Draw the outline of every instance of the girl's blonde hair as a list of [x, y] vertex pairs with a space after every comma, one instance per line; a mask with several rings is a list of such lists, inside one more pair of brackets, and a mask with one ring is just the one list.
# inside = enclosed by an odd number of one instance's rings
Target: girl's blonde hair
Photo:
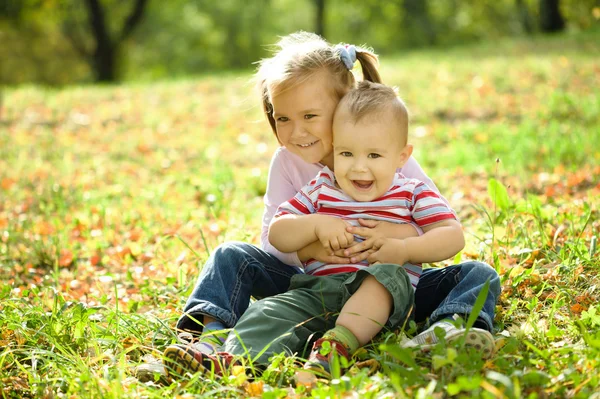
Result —
[[[256, 75], [258, 89], [262, 99], [263, 109], [273, 132], [277, 137], [276, 123], [273, 117], [272, 97], [273, 93], [281, 93], [308, 79], [316, 73], [322, 71], [329, 72], [332, 91], [331, 95], [338, 101], [350, 90], [356, 86], [356, 81], [354, 75], [345, 65], [340, 56], [340, 51], [316, 34], [305, 32], [297, 32], [281, 38], [274, 48], [275, 53], [272, 57], [261, 60]], [[356, 58], [360, 63], [364, 80], [381, 83], [381, 78], [378, 71], [378, 57], [370, 49], [356, 46]]]

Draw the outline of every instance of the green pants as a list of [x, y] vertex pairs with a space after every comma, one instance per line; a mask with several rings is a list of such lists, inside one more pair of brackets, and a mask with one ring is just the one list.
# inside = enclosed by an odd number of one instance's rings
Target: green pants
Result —
[[[414, 292], [405, 269], [401, 266], [393, 264], [377, 264], [357, 272], [337, 274], [329, 276], [314, 276], [302, 274], [293, 276], [289, 290], [285, 293], [263, 299], [252, 304], [240, 319], [222, 347], [223, 351], [236, 355], [249, 355], [260, 364], [267, 364], [268, 358], [274, 354], [285, 352], [306, 357], [309, 342], [334, 326], [339, 313], [346, 302], [358, 289], [365, 278], [372, 274], [393, 296], [393, 309], [385, 327], [393, 328], [399, 325], [407, 319], [414, 302]], [[258, 359], [254, 358], [267, 347]]]

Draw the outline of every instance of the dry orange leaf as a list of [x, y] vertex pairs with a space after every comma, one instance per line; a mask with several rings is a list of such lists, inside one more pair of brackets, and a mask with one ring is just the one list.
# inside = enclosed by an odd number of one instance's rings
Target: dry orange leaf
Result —
[[16, 182], [16, 180], [11, 178], [3, 178], [0, 183], [1, 188], [5, 190], [9, 190]]
[[62, 249], [60, 255], [58, 263], [60, 267], [68, 267], [73, 262], [73, 258], [74, 258], [73, 254], [70, 250], [66, 249]]
[[246, 393], [251, 397], [262, 397], [262, 395], [264, 391], [264, 382], [262, 381], [254, 381], [256, 382], [251, 382], [246, 385], [245, 386]]
[[571, 311], [576, 314], [581, 314], [586, 308], [580, 304], [578, 302], [570, 307]]
[[95, 254], [90, 257], [90, 263], [93, 267], [94, 266], [98, 265], [101, 259], [101, 257], [97, 254]]
[[54, 227], [49, 223], [45, 221], [40, 221], [35, 225], [34, 229], [35, 233], [39, 234], [40, 235], [50, 235], [54, 233]]

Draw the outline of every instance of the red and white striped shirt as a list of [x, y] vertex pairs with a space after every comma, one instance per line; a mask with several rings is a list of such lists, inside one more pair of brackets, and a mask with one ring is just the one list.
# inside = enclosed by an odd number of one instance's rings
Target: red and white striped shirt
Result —
[[[359, 202], [354, 200], [347, 195], [336, 185], [334, 174], [329, 168], [325, 167], [319, 172], [317, 176], [301, 189], [294, 198], [280, 205], [274, 219], [287, 214], [305, 215], [317, 213], [331, 216], [340, 217], [355, 226], [359, 225], [358, 218], [384, 221], [395, 223], [406, 223], [416, 226], [422, 227], [448, 219], [457, 219], [456, 214], [441, 197], [438, 193], [419, 180], [406, 178], [401, 173], [397, 173], [389, 190], [380, 198], [367, 202]], [[304, 262], [305, 273], [313, 275], [326, 275], [349, 272], [353, 272], [370, 266], [366, 260], [360, 263], [352, 264], [326, 264], [313, 259]], [[404, 266], [410, 278], [412, 285], [416, 287], [422, 270], [421, 265], [405, 264]], [[362, 241], [364, 238], [355, 235], [355, 240]]]

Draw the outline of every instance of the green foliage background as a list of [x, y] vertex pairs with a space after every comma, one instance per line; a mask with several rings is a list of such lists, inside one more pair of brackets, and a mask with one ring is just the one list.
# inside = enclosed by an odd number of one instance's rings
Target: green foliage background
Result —
[[[274, 43], [278, 37], [297, 30], [315, 31], [315, 2], [310, 0], [259, 0], [251, 1], [229, 0], [176, 0], [164, 1], [150, 0], [143, 21], [121, 50], [119, 75], [125, 79], [150, 80], [167, 77], [201, 74], [229, 69], [246, 69], [268, 52], [265, 44]], [[538, 28], [539, 0], [523, 0], [521, 9], [511, 0], [465, 2], [456, 0], [428, 0], [428, 15], [424, 24], [405, 14], [404, 0], [383, 1], [377, 0], [330, 0], [326, 2], [325, 26], [327, 39], [333, 42], [366, 43], [382, 54], [399, 53], [407, 49], [428, 45], [432, 36], [434, 46], [440, 47], [482, 40], [495, 40], [501, 37], [527, 34], [522, 19], [524, 9], [532, 24], [534, 35]], [[57, 85], [93, 81], [93, 72], [73, 46], [69, 37], [75, 36], [89, 49], [93, 44], [83, 0], [0, 0], [0, 83], [17, 84], [33, 82]], [[596, 0], [561, 0], [561, 10], [567, 22], [567, 30], [573, 32], [597, 27], [600, 16], [600, 2]], [[132, 5], [132, 1], [103, 0], [109, 26], [114, 32], [118, 30]]]

